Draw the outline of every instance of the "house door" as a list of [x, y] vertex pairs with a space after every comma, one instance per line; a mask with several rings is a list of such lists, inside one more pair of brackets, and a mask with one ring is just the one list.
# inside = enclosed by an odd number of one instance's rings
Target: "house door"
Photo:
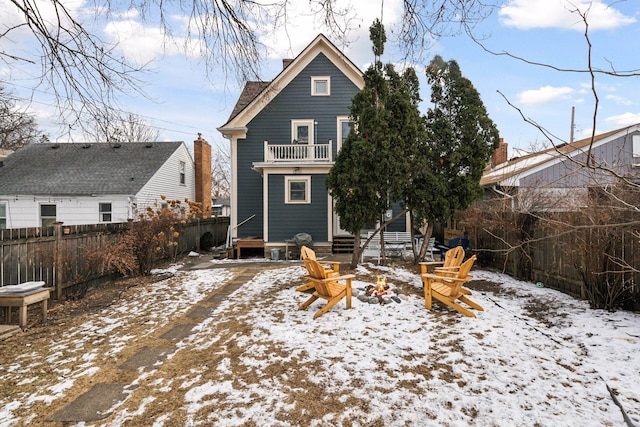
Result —
[[335, 212], [335, 204], [333, 207], [334, 216], [333, 214], [334, 228], [334, 235], [350, 235], [351, 233], [341, 228], [340, 219], [339, 215]]

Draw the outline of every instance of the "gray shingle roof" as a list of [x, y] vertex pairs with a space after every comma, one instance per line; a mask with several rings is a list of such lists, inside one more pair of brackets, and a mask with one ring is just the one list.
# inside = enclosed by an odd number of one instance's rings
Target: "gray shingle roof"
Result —
[[232, 119], [239, 113], [268, 86], [271, 82], [257, 81], [248, 81], [245, 85], [241, 94], [229, 117], [228, 122]]
[[155, 142], [151, 143], [125, 143], [119, 144], [97, 143], [60, 143], [32, 144], [18, 150], [4, 159], [0, 168], [0, 195], [63, 195], [78, 196], [108, 194], [136, 194], [180, 146], [183, 142]]

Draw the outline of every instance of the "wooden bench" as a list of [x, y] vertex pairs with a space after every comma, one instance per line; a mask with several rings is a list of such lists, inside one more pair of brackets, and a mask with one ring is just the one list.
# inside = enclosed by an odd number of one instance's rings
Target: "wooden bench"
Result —
[[19, 324], [22, 329], [25, 329], [27, 324], [27, 312], [28, 306], [35, 303], [42, 302], [42, 309], [43, 321], [46, 321], [48, 300], [50, 297], [50, 288], [44, 288], [45, 282], [28, 282], [18, 285], [11, 285], [0, 288], [0, 307], [5, 307], [5, 323], [11, 323], [11, 311], [13, 307], [19, 307]]
[[[412, 254], [412, 249], [411, 232], [384, 232], [385, 256], [391, 256], [396, 255], [400, 256], [404, 259], [408, 254]], [[362, 253], [361, 258], [361, 262], [363, 262], [365, 257], [375, 257], [380, 263], [381, 253], [380, 233], [377, 233], [371, 240]], [[364, 245], [364, 243], [374, 232], [368, 232], [366, 236], [361, 236], [361, 244]]]

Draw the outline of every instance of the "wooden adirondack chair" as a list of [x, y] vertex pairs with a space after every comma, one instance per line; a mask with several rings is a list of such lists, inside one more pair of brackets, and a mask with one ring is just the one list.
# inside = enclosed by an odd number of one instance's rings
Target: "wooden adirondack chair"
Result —
[[[352, 287], [352, 280], [355, 276], [354, 275], [334, 276], [327, 272], [327, 271], [317, 260], [306, 259], [304, 262], [309, 274], [307, 278], [314, 286], [315, 290], [311, 297], [299, 306], [298, 310], [303, 310], [310, 306], [314, 301], [321, 298], [327, 300], [327, 304], [314, 315], [314, 320], [324, 314], [339, 302], [342, 298], [346, 298], [346, 305], [347, 309], [351, 309]], [[345, 283], [338, 283], [343, 280]]]
[[446, 277], [441, 275], [425, 273], [420, 275], [423, 283], [425, 302], [425, 306], [428, 310], [432, 308], [432, 298], [435, 298], [465, 315], [471, 317], [476, 317], [474, 313], [460, 305], [457, 301], [463, 302], [475, 309], [483, 311], [481, 306], [468, 298], [467, 293], [463, 291], [463, 285], [473, 277], [468, 274], [476, 259], [475, 255], [461, 265], [457, 273], [456, 277]]
[[[447, 253], [454, 251], [456, 253], [451, 255], [456, 257], [452, 258], [451, 262], [435, 269], [435, 274], [440, 276], [452, 278], [456, 278], [465, 255], [465, 251], [461, 246], [457, 246], [457, 247], [450, 249]], [[462, 293], [466, 295], [470, 295], [473, 293], [468, 289], [463, 287], [461, 290]], [[473, 276], [467, 276], [470, 280]]]
[[[339, 270], [340, 262], [329, 262], [330, 265], [322, 265], [328, 275], [335, 276], [340, 276]], [[303, 261], [308, 259], [312, 260], [317, 261], [315, 251], [303, 245], [300, 250]], [[314, 288], [314, 285], [312, 281], [309, 281], [303, 285], [299, 286], [296, 290], [297, 291], [303, 292]]]
[[458, 268], [462, 264], [464, 257], [465, 253], [462, 247], [458, 246], [451, 249], [447, 251], [445, 255], [445, 259], [441, 261], [434, 261], [420, 262], [421, 270], [421, 274], [425, 274], [428, 273], [428, 267], [436, 267], [439, 269], [445, 269]]

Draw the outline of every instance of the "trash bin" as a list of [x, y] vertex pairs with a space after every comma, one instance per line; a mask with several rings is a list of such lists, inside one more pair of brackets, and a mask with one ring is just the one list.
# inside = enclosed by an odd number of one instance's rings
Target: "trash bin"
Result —
[[271, 256], [271, 260], [279, 260], [280, 258], [280, 250], [279, 248], [275, 248], [270, 250]]

